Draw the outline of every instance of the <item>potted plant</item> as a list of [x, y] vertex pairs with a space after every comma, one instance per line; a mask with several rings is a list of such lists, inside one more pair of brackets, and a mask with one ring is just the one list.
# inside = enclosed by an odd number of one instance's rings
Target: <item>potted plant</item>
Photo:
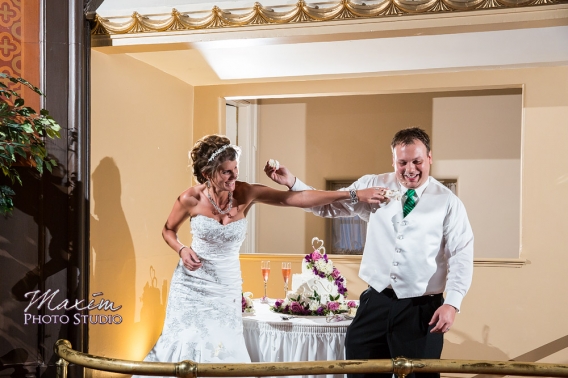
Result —
[[[41, 109], [39, 114], [33, 109], [25, 105], [24, 100], [18, 92], [9, 88], [6, 81], [28, 87], [36, 93], [43, 96], [40, 90], [22, 78], [14, 77], [5, 73], [0, 73], [0, 166], [1, 174], [10, 179], [12, 187], [17, 181], [21, 186], [22, 182], [18, 172], [14, 167], [18, 165], [24, 165], [35, 168], [39, 174], [43, 173], [44, 167], [51, 172], [52, 167], [56, 165], [56, 161], [48, 157], [45, 145], [45, 138], [59, 138], [60, 125], [49, 115], [47, 110]], [[10, 214], [13, 209], [13, 197], [15, 193], [9, 185], [0, 185], [0, 214]]]

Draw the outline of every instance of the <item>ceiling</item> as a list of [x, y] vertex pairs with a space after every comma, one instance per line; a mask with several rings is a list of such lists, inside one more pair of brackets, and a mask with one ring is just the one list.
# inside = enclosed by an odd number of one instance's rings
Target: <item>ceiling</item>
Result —
[[[192, 32], [113, 36], [96, 49], [109, 54], [124, 53], [195, 86], [264, 81], [283, 81], [396, 74], [553, 65], [568, 65], [568, 5], [527, 9], [461, 12], [455, 15], [433, 17], [429, 15], [408, 16], [378, 20], [330, 22], [313, 25], [289, 25], [285, 27], [250, 27]], [[138, 0], [106, 0], [96, 12], [102, 17], [123, 16], [137, 11], [141, 14], [167, 14], [173, 8], [186, 11], [197, 11], [211, 9], [213, 4], [205, 2]], [[217, 0], [221, 8], [228, 0]]]

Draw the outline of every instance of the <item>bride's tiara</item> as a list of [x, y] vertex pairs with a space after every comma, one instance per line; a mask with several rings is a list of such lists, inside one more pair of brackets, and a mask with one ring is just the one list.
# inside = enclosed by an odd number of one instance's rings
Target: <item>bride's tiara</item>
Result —
[[212, 161], [215, 157], [224, 151], [228, 148], [232, 148], [236, 151], [238, 152], [237, 148], [239, 147], [229, 144], [228, 144], [221, 147], [213, 153], [212, 154], [209, 158], [208, 161], [208, 163]]

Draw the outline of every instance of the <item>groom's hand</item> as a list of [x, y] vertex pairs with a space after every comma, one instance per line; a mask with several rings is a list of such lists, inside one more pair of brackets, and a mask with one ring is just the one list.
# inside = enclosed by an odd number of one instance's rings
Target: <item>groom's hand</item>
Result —
[[277, 170], [270, 166], [269, 162], [266, 162], [264, 169], [264, 171], [269, 178], [273, 181], [281, 185], [286, 185], [290, 189], [294, 185], [296, 178], [285, 166], [282, 165], [281, 164]]
[[429, 324], [430, 325], [435, 325], [430, 332], [433, 333], [445, 333], [449, 331], [454, 322], [457, 310], [456, 308], [452, 306], [447, 304], [442, 304], [435, 312]]

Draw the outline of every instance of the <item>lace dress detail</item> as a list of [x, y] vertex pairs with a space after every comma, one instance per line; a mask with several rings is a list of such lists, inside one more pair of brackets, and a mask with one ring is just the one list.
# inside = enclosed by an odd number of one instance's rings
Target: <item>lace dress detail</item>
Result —
[[156, 344], [144, 361], [167, 362], [178, 362], [184, 360], [191, 360], [197, 362], [250, 362], [243, 336], [242, 313], [241, 303], [242, 283], [239, 259], [239, 249], [246, 236], [246, 218], [224, 225], [209, 217], [199, 215], [191, 219], [191, 224], [193, 239], [191, 247], [196, 253], [202, 263], [202, 267], [194, 272], [186, 269], [180, 259], [172, 278], [167, 305], [165, 322], [161, 335]]

